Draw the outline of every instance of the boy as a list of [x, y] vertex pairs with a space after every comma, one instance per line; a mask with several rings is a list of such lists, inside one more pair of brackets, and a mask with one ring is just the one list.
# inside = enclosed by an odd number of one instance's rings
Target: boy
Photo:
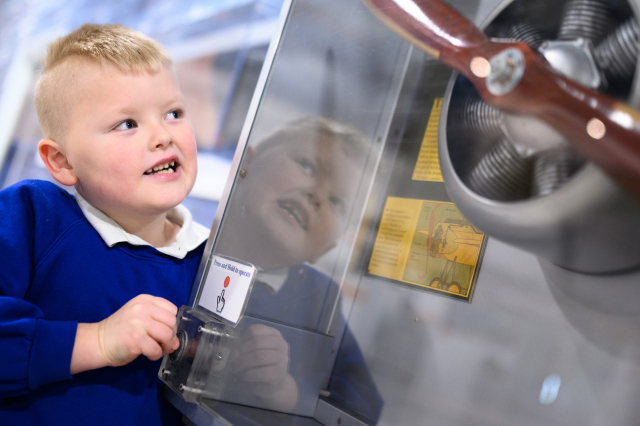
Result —
[[271, 271], [307, 262], [313, 263], [334, 247], [345, 229], [368, 150], [368, 141], [356, 130], [340, 122], [319, 117], [307, 117], [290, 123], [272, 133], [254, 147], [248, 147], [242, 166], [247, 175], [237, 183], [229, 209], [241, 213], [230, 217], [221, 232], [220, 242], [216, 249], [219, 253], [246, 260], [266, 271]]
[[[236, 184], [214, 252], [244, 260], [256, 265], [260, 270], [245, 311], [247, 315], [326, 334], [335, 307], [341, 328], [345, 324], [340, 314], [339, 289], [333, 280], [306, 264], [316, 262], [336, 245], [346, 229], [369, 150], [369, 142], [360, 132], [340, 122], [320, 117], [306, 117], [287, 124], [248, 149], [242, 164], [241, 178]], [[230, 369], [241, 380], [247, 382], [246, 388], [263, 402], [264, 406], [280, 411], [292, 411], [309, 400], [304, 378], [293, 378], [291, 372], [296, 370], [297, 361], [306, 356], [305, 348], [297, 341], [286, 341], [276, 329], [261, 325], [250, 327], [237, 346]], [[347, 327], [342, 346], [344, 353], [334, 368], [334, 386], [329, 387], [335, 401], [352, 401], [370, 420], [376, 420], [382, 404], [355, 340]]]
[[178, 347], [175, 335], [177, 307], [187, 301], [209, 230], [192, 222], [189, 211], [178, 205], [190, 191], [196, 178], [196, 147], [193, 134], [172, 69], [172, 60], [163, 48], [141, 34], [120, 26], [87, 24], [51, 44], [36, 89], [36, 107], [44, 138], [37, 148], [50, 174], [61, 184], [75, 187], [76, 199], [48, 182], [24, 181], [0, 192], [0, 250], [3, 254], [3, 273], [0, 279], [0, 340], [3, 353], [0, 375], [0, 424], [178, 424], [180, 415], [159, 398], [158, 359]]

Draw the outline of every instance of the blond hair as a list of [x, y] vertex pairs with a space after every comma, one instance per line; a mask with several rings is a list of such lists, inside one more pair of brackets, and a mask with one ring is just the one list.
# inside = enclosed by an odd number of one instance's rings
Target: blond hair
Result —
[[35, 98], [36, 109], [42, 132], [46, 138], [57, 140], [66, 129], [69, 117], [67, 104], [72, 101], [68, 95], [67, 79], [73, 59], [90, 61], [108, 70], [114, 69], [124, 73], [139, 72], [157, 73], [164, 67], [172, 67], [172, 60], [167, 51], [159, 44], [141, 33], [121, 25], [109, 24], [85, 24], [63, 37], [61, 37], [48, 45], [46, 57], [42, 61], [43, 68], [42, 73], [36, 85]]
[[323, 117], [315, 116], [308, 116], [288, 123], [274, 131], [266, 137], [257, 145], [256, 150], [258, 154], [263, 152], [277, 145], [285, 143], [299, 143], [301, 139], [305, 138], [316, 141], [324, 140], [323, 138], [339, 143], [343, 150], [350, 158], [357, 159], [364, 159], [368, 153], [370, 145], [369, 141], [361, 132], [347, 124], [334, 120]]

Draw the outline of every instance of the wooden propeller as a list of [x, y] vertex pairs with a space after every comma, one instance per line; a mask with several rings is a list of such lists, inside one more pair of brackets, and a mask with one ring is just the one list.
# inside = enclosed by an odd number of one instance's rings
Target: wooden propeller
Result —
[[362, 0], [378, 16], [392, 28], [430, 55], [461, 73], [469, 79], [486, 102], [507, 111], [536, 117], [556, 129], [583, 155], [607, 173], [622, 187], [640, 200], [640, 113], [625, 104], [586, 88], [556, 73], [541, 55], [523, 42], [509, 43], [490, 40], [464, 16], [440, 0]]

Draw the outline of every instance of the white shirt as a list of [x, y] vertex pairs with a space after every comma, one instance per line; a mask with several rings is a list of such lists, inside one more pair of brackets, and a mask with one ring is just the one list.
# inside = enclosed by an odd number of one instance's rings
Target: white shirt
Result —
[[257, 279], [267, 285], [271, 289], [273, 293], [277, 293], [285, 283], [289, 272], [289, 268], [283, 268], [279, 269], [265, 271], [260, 271]]
[[[181, 226], [181, 228], [176, 236], [175, 241], [170, 245], [165, 247], [155, 248], [160, 252], [179, 259], [183, 259], [188, 252], [196, 248], [209, 237], [210, 230], [204, 226], [193, 221], [192, 216], [188, 209], [182, 205], [178, 205], [167, 213], [168, 220]], [[145, 245], [152, 246], [148, 242], [137, 236], [127, 232], [113, 220], [101, 211], [90, 204], [76, 191], [75, 197], [78, 204], [84, 215], [89, 222], [99, 234], [106, 244], [110, 247], [120, 242], [127, 242], [132, 245], [141, 246]]]

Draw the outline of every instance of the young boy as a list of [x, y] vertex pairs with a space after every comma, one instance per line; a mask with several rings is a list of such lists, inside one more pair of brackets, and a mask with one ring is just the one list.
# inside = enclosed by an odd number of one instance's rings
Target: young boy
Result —
[[[241, 178], [236, 184], [214, 252], [250, 262], [261, 268], [244, 314], [301, 329], [326, 333], [334, 311], [340, 322], [337, 329], [345, 325], [340, 313], [339, 286], [330, 278], [308, 265], [317, 261], [337, 244], [346, 229], [369, 150], [369, 141], [359, 132], [348, 125], [321, 117], [306, 117], [287, 124], [248, 149], [242, 164]], [[277, 329], [262, 325], [250, 327], [237, 346], [230, 369], [239, 379], [248, 383], [246, 389], [263, 401], [265, 407], [281, 411], [291, 411], [314, 398], [305, 398], [305, 377], [291, 377], [299, 361], [308, 355], [304, 346], [295, 341], [286, 342]], [[377, 419], [382, 403], [369, 374], [358, 346], [347, 327], [342, 346], [344, 353], [333, 372], [334, 382], [330, 389], [334, 400], [353, 403], [372, 420]]]
[[229, 208], [236, 215], [230, 215], [222, 229], [216, 250], [220, 253], [246, 260], [266, 271], [273, 271], [306, 262], [313, 263], [334, 247], [345, 230], [368, 151], [368, 141], [356, 130], [340, 122], [319, 117], [307, 117], [287, 124], [273, 132], [255, 146], [248, 147], [242, 166], [247, 175], [237, 182]]
[[36, 107], [44, 138], [38, 145], [38, 152], [52, 176], [61, 184], [75, 187], [76, 199], [51, 183], [27, 180], [0, 192], [0, 248], [4, 270], [0, 280], [0, 346], [4, 355], [0, 368], [0, 424], [93, 424], [143, 425], [179, 423], [179, 414], [159, 398], [158, 359], [178, 347], [175, 335], [177, 307], [187, 301], [209, 231], [191, 220], [189, 212], [179, 205], [192, 188], [196, 175], [196, 144], [167, 51], [141, 34], [116, 25], [85, 25], [50, 45], [36, 90]]

